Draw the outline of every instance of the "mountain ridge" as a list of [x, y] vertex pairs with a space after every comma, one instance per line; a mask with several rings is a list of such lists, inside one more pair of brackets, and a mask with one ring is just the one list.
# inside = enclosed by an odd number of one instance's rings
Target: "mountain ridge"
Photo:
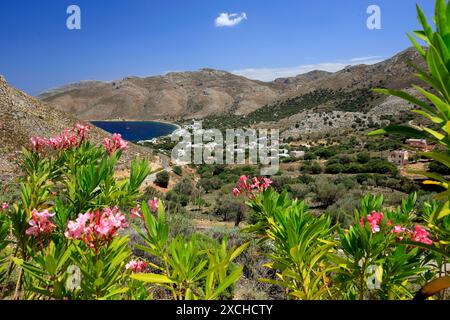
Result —
[[60, 110], [73, 114], [84, 120], [107, 120], [118, 119], [141, 120], [179, 120], [228, 114], [239, 115], [247, 115], [267, 105], [297, 97], [319, 89], [342, 90], [352, 90], [356, 88], [371, 88], [383, 85], [396, 89], [403, 89], [417, 83], [411, 68], [405, 61], [411, 60], [420, 65], [419, 55], [413, 48], [409, 48], [378, 64], [349, 66], [335, 73], [317, 70], [293, 77], [281, 78], [268, 82], [249, 79], [226, 71], [204, 68], [196, 71], [178, 72], [171, 72], [164, 75], [145, 77], [126, 77], [122, 79], [108, 82], [98, 81], [86, 81], [68, 85], [45, 92], [37, 97]]

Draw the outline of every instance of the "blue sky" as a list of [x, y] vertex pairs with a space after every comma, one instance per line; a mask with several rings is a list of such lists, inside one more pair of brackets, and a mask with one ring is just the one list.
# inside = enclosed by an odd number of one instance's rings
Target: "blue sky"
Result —
[[[250, 77], [265, 80], [280, 76], [291, 75], [317, 68], [334, 70], [346, 65], [360, 62], [371, 63], [389, 57], [410, 46], [405, 33], [418, 28], [414, 4], [418, 2], [430, 17], [433, 11], [434, 0], [197, 0], [1, 0], [0, 5], [0, 71], [11, 84], [31, 94], [37, 94], [47, 89], [82, 80], [111, 80], [131, 76], [150, 76], [172, 71], [195, 70], [206, 67], [230, 71]], [[369, 30], [366, 26], [367, 15], [366, 10], [371, 3], [381, 7], [382, 30]], [[68, 30], [66, 26], [67, 6], [75, 4], [81, 8], [81, 30]], [[218, 27], [214, 21], [221, 13], [236, 14], [229, 19], [242, 18], [238, 25]]]

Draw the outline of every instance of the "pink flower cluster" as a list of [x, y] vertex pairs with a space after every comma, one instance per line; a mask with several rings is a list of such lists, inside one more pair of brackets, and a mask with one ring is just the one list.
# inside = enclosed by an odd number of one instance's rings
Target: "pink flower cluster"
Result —
[[117, 236], [119, 231], [128, 226], [127, 221], [116, 206], [112, 210], [108, 208], [103, 211], [101, 214], [99, 209], [96, 212], [92, 213], [79, 214], [78, 218], [74, 221], [69, 221], [65, 235], [68, 239], [79, 239], [85, 242], [90, 248], [94, 248], [100, 242], [110, 241]]
[[[362, 216], [360, 219], [360, 223], [364, 228], [365, 222], [369, 223], [370, 227], [371, 230], [373, 234], [380, 232], [380, 228], [381, 220], [382, 222], [384, 216], [383, 213], [379, 213], [375, 211], [371, 211], [373, 212], [365, 217], [367, 218], [365, 220]], [[392, 224], [390, 220], [387, 221], [387, 226], [391, 226]]]
[[76, 128], [78, 137], [83, 141], [86, 139], [88, 134], [90, 130], [90, 126], [89, 125], [77, 124], [76, 123]]
[[412, 241], [429, 245], [433, 245], [433, 241], [428, 237], [430, 236], [429, 232], [425, 230], [425, 229], [418, 225], [414, 226], [414, 231], [407, 230], [407, 229], [402, 227], [399, 225], [395, 226], [392, 232], [400, 236], [398, 238], [400, 241], [403, 240], [404, 236], [410, 236]]
[[128, 270], [130, 270], [135, 273], [139, 273], [144, 272], [148, 265], [147, 262], [138, 260], [132, 260], [124, 267]]
[[130, 217], [133, 218], [142, 218], [141, 209], [140, 205], [138, 204], [136, 207], [131, 209]]
[[80, 146], [83, 141], [85, 141], [90, 130], [90, 127], [87, 125], [78, 124], [72, 129], [65, 129], [62, 134], [48, 139], [40, 137], [32, 137], [31, 140], [32, 150], [38, 152], [44, 148], [49, 147], [55, 150], [68, 149]]
[[103, 139], [103, 144], [105, 147], [109, 155], [113, 154], [116, 150], [126, 150], [128, 147], [128, 142], [122, 139], [122, 138], [121, 134], [114, 134], [112, 138], [112, 140], [108, 138]]
[[56, 214], [51, 214], [46, 210], [39, 212], [35, 209], [32, 212], [32, 216], [29, 222], [30, 228], [26, 229], [26, 234], [30, 236], [38, 237], [42, 234], [47, 235], [51, 234], [57, 227], [48, 219]]
[[148, 205], [151, 212], [156, 213], [158, 210], [159, 204], [158, 206], [159, 199], [156, 197], [154, 197], [154, 198], [148, 201]]
[[5, 202], [3, 202], [0, 206], [0, 211], [4, 211], [8, 209], [9, 208], [9, 204]]
[[[420, 226], [416, 225], [413, 231], [408, 230], [400, 225], [395, 225], [392, 230], [392, 233], [397, 234], [400, 241], [406, 236], [410, 237], [413, 242], [423, 243], [430, 245], [434, 243], [429, 237], [430, 233]], [[380, 225], [383, 218], [383, 213], [379, 213], [374, 211], [365, 218], [361, 217], [360, 222], [361, 226], [365, 227], [364, 226], [366, 222], [369, 223], [372, 233], [376, 233], [380, 232]], [[389, 219], [386, 224], [388, 227], [393, 225]]]
[[[154, 197], [154, 198], [148, 201], [148, 206], [151, 212], [156, 213], [158, 210], [159, 206], [158, 201], [159, 203], [159, 199], [156, 197]], [[131, 209], [130, 217], [134, 218], [141, 219], [143, 218], [140, 205], [138, 204], [136, 207]]]
[[423, 228], [418, 225], [416, 225], [412, 234], [412, 241], [429, 245], [433, 245], [433, 241], [430, 239], [429, 238], [429, 232], [428, 232]]
[[265, 190], [273, 183], [270, 179], [266, 178], [261, 178], [255, 177], [250, 180], [248, 176], [242, 175], [244, 176], [241, 176], [235, 188], [233, 188], [233, 195], [236, 197], [241, 194], [244, 193], [249, 193], [253, 194], [254, 191], [260, 192]]

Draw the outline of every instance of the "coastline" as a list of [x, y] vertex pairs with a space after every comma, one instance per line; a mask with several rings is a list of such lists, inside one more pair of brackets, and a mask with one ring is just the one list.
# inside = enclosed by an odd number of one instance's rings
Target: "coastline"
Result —
[[83, 120], [83, 121], [91, 123], [94, 122], [146, 122], [161, 123], [174, 126], [176, 128], [174, 131], [182, 128], [181, 126], [175, 123], [167, 121], [168, 120], [156, 120], [158, 119], [152, 120], [132, 119], [127, 119], [121, 118], [119, 119], [97, 120]]

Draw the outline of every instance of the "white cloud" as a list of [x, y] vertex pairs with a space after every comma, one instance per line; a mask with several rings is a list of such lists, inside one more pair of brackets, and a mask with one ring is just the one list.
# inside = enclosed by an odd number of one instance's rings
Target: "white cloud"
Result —
[[218, 17], [215, 20], [215, 26], [218, 27], [231, 27], [237, 25], [242, 22], [242, 21], [247, 19], [247, 16], [245, 12], [239, 14], [235, 13], [230, 14], [226, 13], [220, 13]]
[[336, 72], [341, 70], [348, 66], [352, 66], [362, 64], [370, 65], [375, 64], [384, 60], [384, 58], [380, 56], [373, 56], [371, 57], [363, 57], [333, 62], [326, 62], [322, 63], [289, 67], [269, 68], [249, 68], [231, 71], [232, 73], [246, 77], [250, 79], [265, 81], [272, 81], [278, 78], [292, 77], [312, 71], [317, 70], [332, 72]]
[[367, 57], [362, 57], [350, 59], [350, 62], [360, 62], [375, 60], [381, 59], [384, 57], [382, 56], [369, 56]]

